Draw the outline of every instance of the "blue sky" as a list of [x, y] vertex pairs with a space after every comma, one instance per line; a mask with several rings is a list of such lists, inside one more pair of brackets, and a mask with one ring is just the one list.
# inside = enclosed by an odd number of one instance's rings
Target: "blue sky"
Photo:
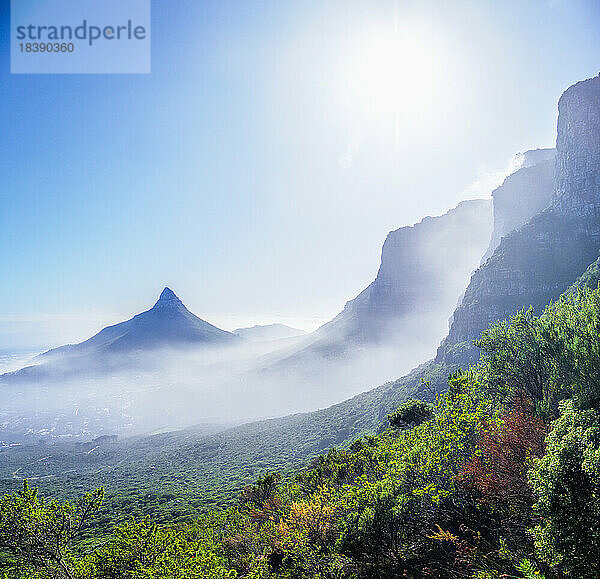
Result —
[[[0, 349], [47, 346], [80, 339], [103, 326], [150, 306], [164, 285], [170, 285], [194, 312], [229, 329], [252, 323], [283, 321], [309, 328], [331, 316], [375, 277], [382, 243], [388, 231], [447, 210], [464, 198], [486, 195], [518, 151], [554, 144], [557, 98], [571, 83], [597, 74], [600, 69], [600, 5], [594, 1], [451, 2], [355, 1], [244, 1], [152, 0], [152, 73], [148, 75], [10, 75], [8, 1], [2, 0], [0, 31], [0, 251], [3, 275], [0, 287]], [[403, 41], [396, 45], [381, 41], [401, 34]]]

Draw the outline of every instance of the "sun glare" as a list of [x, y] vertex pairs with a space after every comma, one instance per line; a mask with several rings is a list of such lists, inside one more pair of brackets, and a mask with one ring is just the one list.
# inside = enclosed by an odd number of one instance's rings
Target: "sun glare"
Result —
[[440, 82], [443, 71], [443, 54], [432, 34], [417, 28], [407, 28], [390, 31], [371, 32], [358, 46], [351, 77], [353, 88], [364, 110], [369, 116], [394, 115], [403, 126], [422, 125], [430, 120], [435, 113], [436, 102], [440, 97]]

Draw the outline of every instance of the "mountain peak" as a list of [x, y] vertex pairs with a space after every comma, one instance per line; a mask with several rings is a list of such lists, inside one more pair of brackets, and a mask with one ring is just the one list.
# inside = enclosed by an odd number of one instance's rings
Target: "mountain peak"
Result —
[[182, 304], [181, 300], [175, 294], [169, 287], [165, 287], [161, 293], [157, 302], [154, 307], [167, 306], [176, 306]]

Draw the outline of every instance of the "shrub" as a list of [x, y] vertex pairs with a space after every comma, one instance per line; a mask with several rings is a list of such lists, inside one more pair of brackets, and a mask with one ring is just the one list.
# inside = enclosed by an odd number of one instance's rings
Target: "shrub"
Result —
[[387, 416], [390, 425], [395, 428], [411, 428], [420, 424], [425, 421], [430, 419], [433, 415], [434, 405], [420, 400], [409, 400], [403, 404], [395, 411]]
[[600, 418], [596, 410], [577, 410], [572, 401], [565, 401], [561, 406], [561, 417], [555, 421], [547, 438], [547, 450], [545, 455], [535, 463], [530, 475], [536, 498], [534, 512], [542, 518], [534, 530], [536, 549], [541, 559], [568, 577], [587, 578], [600, 576], [600, 487]]

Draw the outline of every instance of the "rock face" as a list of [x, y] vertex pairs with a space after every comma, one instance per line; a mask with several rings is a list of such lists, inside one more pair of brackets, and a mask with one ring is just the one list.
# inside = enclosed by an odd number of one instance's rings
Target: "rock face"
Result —
[[521, 168], [527, 168], [536, 165], [545, 161], [554, 161], [556, 154], [556, 148], [537, 148], [539, 149], [529, 150], [522, 154], [522, 163]]
[[473, 275], [462, 302], [455, 312], [449, 334], [438, 350], [437, 358], [439, 362], [466, 364], [475, 360], [477, 353], [473, 349], [460, 346], [474, 339], [492, 322], [505, 318], [518, 309], [532, 305], [539, 313], [548, 302], [563, 293], [598, 256], [600, 245], [600, 76], [571, 86], [560, 98], [555, 168], [554, 189], [551, 205], [523, 226], [502, 238], [492, 255]]
[[386, 342], [402, 329], [401, 322], [404, 317], [429, 317], [443, 311], [442, 320], [446, 320], [467, 284], [470, 274], [476, 266], [490, 238], [491, 224], [491, 200], [471, 200], [462, 202], [456, 207], [440, 217], [427, 217], [414, 226], [403, 227], [388, 234], [382, 249], [381, 263], [376, 279], [354, 299], [348, 302], [341, 313], [317, 332], [321, 336], [339, 337], [352, 343]]
[[489, 247], [482, 261], [482, 264], [491, 256], [503, 237], [523, 225], [535, 215], [550, 205], [552, 198], [554, 174], [554, 165], [555, 149], [539, 149], [534, 151], [528, 151], [523, 154], [523, 166], [504, 180], [503, 184], [492, 192], [494, 221], [492, 237]]
[[591, 79], [577, 83], [565, 91], [560, 98], [557, 139], [556, 176], [553, 204], [557, 211], [574, 216], [598, 218], [600, 211], [600, 75]]

